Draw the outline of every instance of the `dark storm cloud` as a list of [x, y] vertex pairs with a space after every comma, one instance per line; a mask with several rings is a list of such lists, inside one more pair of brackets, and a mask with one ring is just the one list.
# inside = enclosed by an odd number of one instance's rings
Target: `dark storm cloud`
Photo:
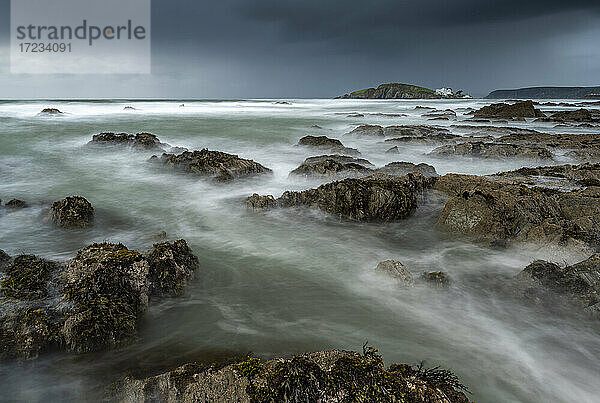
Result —
[[[130, 81], [117, 77], [112, 87], [106, 78], [86, 79], [90, 91], [134, 91], [137, 96], [239, 97], [329, 97], [354, 89], [390, 81], [411, 82], [431, 87], [450, 86], [482, 95], [495, 88], [534, 85], [595, 85], [600, 74], [600, 52], [596, 43], [600, 28], [600, 0], [547, 1], [509, 0], [428, 0], [414, 1], [392, 0], [373, 1], [355, 0], [338, 1], [296, 0], [226, 0], [220, 1], [152, 0], [152, 37], [153, 75]], [[39, 91], [45, 88], [63, 88], [69, 78], [46, 77], [38, 80], [20, 78], [13, 90], [20, 91], [29, 83]], [[5, 24], [1, 33], [8, 33], [8, 8], [3, 7]], [[5, 74], [0, 84], [11, 83], [10, 76]]]

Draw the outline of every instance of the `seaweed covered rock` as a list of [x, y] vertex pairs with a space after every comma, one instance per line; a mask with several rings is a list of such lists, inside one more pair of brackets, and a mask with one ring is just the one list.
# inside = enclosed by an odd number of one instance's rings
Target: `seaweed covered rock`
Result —
[[256, 211], [268, 210], [276, 207], [277, 203], [276, 199], [271, 195], [262, 196], [256, 193], [246, 198], [244, 202], [247, 208]]
[[305, 178], [314, 177], [336, 178], [357, 177], [368, 175], [374, 171], [369, 168], [370, 162], [364, 159], [354, 158], [346, 156], [330, 155], [323, 155], [325, 156], [310, 157], [305, 160], [299, 167], [290, 172], [290, 175], [300, 176]]
[[17, 358], [22, 359], [29, 359], [36, 358], [40, 353], [55, 350], [61, 347], [62, 341], [59, 335], [61, 323], [61, 315], [57, 312], [44, 306], [34, 306], [30, 307], [15, 307], [0, 314], [0, 360], [13, 359]]
[[530, 100], [527, 101], [521, 101], [510, 104], [504, 103], [498, 103], [485, 106], [478, 110], [473, 112], [474, 117], [479, 118], [531, 118], [546, 117], [539, 109], [534, 108], [534, 103]]
[[384, 136], [383, 127], [378, 125], [360, 125], [345, 135], [369, 136]]
[[416, 164], [408, 162], [393, 162], [388, 164], [383, 167], [377, 169], [376, 172], [389, 175], [402, 176], [412, 172], [416, 172], [421, 174], [426, 177], [435, 177], [439, 176], [433, 166], [423, 163]]
[[[184, 152], [179, 155], [163, 153], [159, 160], [164, 165], [183, 172], [210, 178], [218, 182], [230, 181], [235, 179], [253, 176], [272, 172], [271, 170], [252, 160], [240, 158], [239, 156], [218, 151], [212, 151], [205, 148], [200, 151]], [[157, 162], [158, 158], [153, 157], [152, 160]]]
[[93, 136], [92, 139], [88, 144], [95, 145], [116, 145], [127, 146], [143, 150], [160, 151], [164, 151], [164, 149], [169, 147], [167, 144], [161, 143], [158, 137], [150, 133], [143, 132], [136, 134], [104, 132]]
[[437, 223], [438, 228], [455, 235], [460, 235], [476, 241], [500, 245], [513, 241], [526, 242], [544, 246], [555, 245], [584, 251], [597, 248], [600, 244], [600, 187], [591, 187], [570, 191], [561, 191], [549, 188], [535, 187], [488, 178], [466, 175], [448, 174], [439, 178], [434, 188], [444, 192], [451, 196], [444, 208]]
[[441, 146], [433, 150], [429, 155], [438, 157], [455, 156], [463, 156], [481, 158], [501, 159], [512, 158], [519, 158], [538, 161], [551, 161], [553, 157], [552, 153], [545, 148], [537, 146], [530, 146], [511, 144], [487, 143], [478, 141], [476, 142], [468, 142], [455, 145], [447, 145]]
[[58, 226], [67, 228], [72, 227], [77, 227], [81, 228], [89, 226], [93, 223], [94, 215], [94, 209], [90, 202], [81, 196], [69, 196], [61, 200], [54, 202], [51, 207], [51, 212], [50, 216], [52, 221]]
[[406, 286], [412, 286], [414, 283], [413, 277], [409, 270], [402, 263], [398, 261], [392, 260], [381, 261], [376, 267], [375, 270], [377, 273], [384, 274], [396, 279], [401, 283]]
[[51, 278], [60, 268], [60, 264], [32, 255], [21, 255], [14, 258], [11, 263], [3, 269], [5, 276], [0, 282], [0, 291], [3, 296], [16, 299], [29, 300], [47, 297], [49, 283]]
[[554, 307], [562, 302], [575, 307], [581, 312], [588, 314], [600, 320], [600, 254], [595, 254], [586, 260], [567, 267], [562, 267], [554, 263], [539, 260], [532, 263], [516, 276], [517, 288], [528, 301], [550, 307]]
[[64, 113], [59, 110], [60, 109], [55, 108], [45, 108], [38, 114], [41, 115], [60, 115]]
[[451, 282], [450, 277], [444, 272], [438, 271], [440, 272], [428, 272], [422, 273], [418, 280], [432, 287], [437, 288], [446, 288], [450, 286]]
[[67, 264], [64, 275], [65, 281], [65, 299], [74, 306], [72, 311], [68, 313], [61, 331], [67, 349], [76, 352], [85, 352], [113, 348], [131, 340], [136, 337], [137, 323], [147, 306], [150, 287], [149, 277], [150, 265], [140, 252], [127, 249], [123, 244], [95, 243], [79, 251], [74, 259]]
[[5, 204], [5, 207], [12, 209], [19, 209], [28, 207], [27, 203], [25, 201], [17, 199], [12, 199]]
[[419, 174], [411, 174], [401, 177], [377, 174], [362, 178], [350, 178], [322, 185], [315, 189], [311, 189], [299, 192], [287, 191], [277, 200], [280, 207], [304, 206], [314, 208], [346, 218], [359, 221], [392, 221], [406, 218], [416, 209], [418, 197], [433, 184], [435, 178], [426, 178]]
[[193, 253], [185, 240], [181, 239], [171, 243], [167, 242], [157, 243], [153, 245], [153, 249], [145, 256], [149, 264], [150, 294], [158, 296], [178, 296], [183, 294], [184, 288], [188, 281], [192, 279], [194, 272], [199, 266], [199, 260]]
[[309, 147], [329, 152], [342, 154], [343, 155], [360, 155], [360, 153], [357, 149], [345, 147], [342, 142], [336, 139], [332, 139], [325, 136], [309, 136], [301, 137], [297, 145]]
[[225, 402], [367, 402], [467, 403], [466, 388], [452, 372], [438, 368], [430, 369], [402, 364], [395, 364], [386, 369], [382, 358], [374, 348], [365, 348], [362, 354], [354, 352], [334, 350], [308, 353], [288, 358], [279, 358], [264, 362], [252, 357], [224, 367], [206, 366], [194, 363], [185, 365], [170, 372], [144, 379], [126, 377], [112, 386], [108, 394], [112, 400], [135, 402], [154, 400], [165, 402], [185, 402], [200, 401]]

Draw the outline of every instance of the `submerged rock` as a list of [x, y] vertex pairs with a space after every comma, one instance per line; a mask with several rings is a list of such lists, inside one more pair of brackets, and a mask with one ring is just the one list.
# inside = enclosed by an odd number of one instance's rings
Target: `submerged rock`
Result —
[[419, 280], [432, 287], [437, 288], [446, 288], [450, 286], [451, 282], [450, 277], [444, 272], [438, 271], [440, 272], [427, 272], [423, 273], [419, 278]]
[[[241, 158], [236, 155], [205, 149], [200, 150], [191, 152], [187, 151], [177, 155], [164, 153], [160, 158], [160, 162], [164, 165], [183, 172], [210, 178], [217, 182], [221, 182], [273, 172], [255, 161]], [[158, 157], [154, 157], [150, 160], [157, 161]]]
[[11, 200], [5, 204], [5, 207], [13, 209], [17, 209], [29, 207], [25, 201], [17, 199], [13, 199]]
[[576, 307], [579, 311], [600, 319], [600, 254], [595, 254], [586, 260], [570, 266], [562, 267], [554, 263], [539, 260], [532, 263], [516, 276], [517, 288], [523, 297], [534, 303], [554, 307], [558, 303], [563, 302]]
[[543, 147], [508, 144], [489, 143], [479, 142], [468, 142], [455, 145], [447, 145], [441, 146], [433, 150], [429, 155], [434, 156], [448, 156], [453, 155], [483, 158], [501, 159], [510, 158], [520, 158], [538, 161], [549, 160], [553, 159], [552, 153]]
[[271, 195], [262, 196], [256, 193], [255, 193], [247, 198], [246, 197], [245, 203], [248, 208], [254, 211], [258, 211], [267, 210], [277, 207], [277, 202], [275, 198]]
[[59, 115], [64, 113], [59, 110], [60, 109], [55, 108], [45, 108], [38, 114], [43, 115]]
[[373, 136], [384, 136], [383, 127], [378, 125], [360, 125], [354, 129], [350, 132], [345, 134], [346, 135]]
[[399, 150], [398, 146], [394, 146], [385, 151], [388, 154], [399, 154]]
[[388, 126], [383, 129], [385, 136], [399, 136], [422, 137], [433, 136], [441, 134], [449, 134], [450, 132], [448, 129], [440, 127], [435, 126], [421, 125], [396, 125], [392, 126]]
[[93, 136], [91, 141], [87, 144], [94, 145], [106, 144], [111, 145], [121, 145], [143, 150], [160, 151], [165, 151], [165, 148], [170, 148], [166, 143], [161, 143], [158, 137], [150, 133], [139, 133], [134, 135], [126, 133], [119, 133], [105, 132]]
[[398, 261], [392, 260], [387, 260], [379, 263], [375, 269], [376, 272], [388, 275], [396, 279], [404, 285], [407, 286], [412, 286], [414, 283], [413, 277], [409, 270], [402, 263]]
[[301, 146], [306, 146], [330, 152], [336, 152], [341, 154], [354, 155], [360, 155], [360, 153], [357, 149], [345, 147], [342, 142], [336, 139], [332, 139], [325, 136], [305, 136], [299, 140], [298, 145]]
[[431, 369], [415, 368], [405, 364], [393, 364], [387, 370], [381, 357], [373, 347], [365, 347], [363, 353], [336, 350], [307, 353], [289, 358], [278, 358], [264, 362], [257, 358], [249, 357], [232, 364], [224, 366], [190, 363], [169, 372], [144, 379], [139, 379], [129, 376], [114, 384], [109, 390], [108, 394], [111, 400], [134, 402], [156, 401], [167, 402], [190, 402], [195, 401], [218, 402], [315, 402], [331, 403], [338, 402], [395, 402], [436, 403], [469, 403], [466, 396], [467, 388], [449, 371], [437, 368]]
[[473, 112], [474, 117], [479, 118], [529, 118], [546, 117], [539, 109], [535, 109], [533, 102], [529, 100], [527, 101], [519, 101], [512, 104], [500, 103], [485, 106], [478, 110]]
[[285, 192], [277, 201], [280, 207], [304, 206], [321, 210], [348, 219], [360, 221], [392, 221], [406, 218], [416, 209], [418, 197], [433, 184], [434, 178], [426, 178], [419, 174], [411, 174], [401, 177], [380, 174], [377, 174], [362, 178], [351, 178], [322, 185], [317, 188], [298, 192], [290, 191]]
[[80, 196], [69, 196], [61, 200], [54, 202], [51, 207], [51, 220], [58, 226], [68, 228], [72, 228], [76, 227], [81, 228], [89, 226], [93, 223], [94, 215], [94, 209], [90, 202]]

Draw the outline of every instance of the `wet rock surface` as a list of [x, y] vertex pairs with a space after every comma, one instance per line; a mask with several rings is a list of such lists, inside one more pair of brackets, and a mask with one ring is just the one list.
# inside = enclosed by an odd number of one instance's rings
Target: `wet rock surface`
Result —
[[334, 350], [307, 353], [288, 358], [278, 358], [267, 361], [249, 357], [229, 365], [203, 365], [196, 363], [187, 364], [169, 372], [145, 379], [126, 377], [111, 387], [108, 393], [110, 400], [136, 402], [152, 401], [171, 402], [194, 402], [198, 401], [215, 402], [353, 402], [357, 401], [372, 402], [390, 402], [467, 403], [466, 387], [462, 385], [456, 376], [449, 371], [437, 368], [429, 369], [402, 364], [394, 364], [387, 368], [377, 350], [366, 346], [361, 354], [355, 352]]
[[38, 114], [43, 115], [60, 115], [64, 113], [59, 110], [60, 109], [55, 108], [45, 108]]
[[466, 175], [448, 174], [439, 178], [434, 187], [451, 196], [440, 216], [437, 224], [438, 228], [455, 236], [462, 236], [472, 240], [502, 246], [515, 241], [547, 246], [558, 245], [567, 249], [586, 251], [597, 249], [600, 244], [600, 232], [598, 228], [600, 213], [600, 187], [591, 186], [570, 191], [563, 191], [537, 186], [531, 187], [518, 182], [509, 182], [500, 175], [496, 178], [489, 178]]
[[485, 106], [478, 110], [473, 112], [473, 116], [477, 118], [531, 118], [546, 117], [540, 110], [535, 108], [532, 101], [519, 101], [511, 104], [505, 103], [490, 104], [492, 105]]
[[305, 146], [329, 152], [342, 154], [343, 155], [360, 155], [360, 152], [356, 149], [345, 147], [342, 142], [336, 139], [332, 139], [325, 136], [305, 136], [299, 140], [298, 145], [301, 146]]
[[83, 228], [92, 225], [94, 218], [94, 209], [90, 202], [81, 196], [69, 196], [61, 200], [54, 202], [51, 207], [50, 216], [51, 219], [57, 226], [67, 228]]
[[423, 194], [426, 189], [432, 186], [436, 178], [427, 178], [417, 173], [400, 177], [381, 174], [376, 174], [361, 178], [351, 178], [325, 184], [313, 189], [297, 192], [289, 190], [276, 200], [278, 207], [306, 207], [313, 208], [348, 219], [359, 221], [394, 221], [408, 217], [417, 208], [417, 201]]
[[537, 161], [551, 161], [553, 157], [552, 153], [546, 149], [542, 147], [511, 144], [487, 143], [483, 142], [468, 142], [455, 145], [447, 145], [441, 146], [433, 150], [429, 155], [437, 157], [444, 157], [453, 155], [470, 157], [498, 159], [515, 158], [519, 158]]
[[17, 199], [12, 199], [5, 204], [5, 207], [12, 209], [19, 209], [28, 207], [28, 205], [25, 201]]
[[0, 312], [0, 355], [2, 359], [14, 358], [29, 359], [49, 350], [62, 350], [80, 353], [110, 349], [124, 345], [135, 339], [139, 322], [148, 305], [149, 298], [180, 295], [193, 273], [198, 267], [198, 261], [183, 239], [172, 243], [166, 242], [154, 245], [153, 249], [146, 254], [127, 249], [123, 244], [97, 243], [81, 249], [73, 259], [63, 264], [47, 260], [31, 255], [23, 255], [13, 258], [2, 255], [0, 293], [3, 303]]
[[345, 135], [368, 136], [372, 136], [383, 137], [384, 135], [383, 127], [378, 125], [360, 125]]
[[406, 286], [411, 286], [415, 283], [412, 275], [408, 269], [400, 261], [392, 260], [387, 260], [379, 263], [375, 269], [376, 273], [384, 274], [393, 278], [397, 280], [402, 284]]
[[347, 177], [358, 177], [368, 175], [374, 171], [368, 166], [373, 166], [370, 162], [364, 159], [333, 155], [308, 157], [299, 167], [290, 172], [290, 175], [303, 177], [307, 178], [312, 177], [323, 177], [337, 179]]
[[217, 182], [225, 182], [272, 172], [271, 170], [252, 160], [240, 158], [239, 156], [218, 151], [212, 151], [207, 149], [203, 149], [199, 151], [187, 151], [177, 155], [164, 153], [160, 158], [153, 156], [150, 161], [160, 162], [165, 166], [183, 172], [209, 178]]
[[600, 120], [593, 114], [591, 110], [582, 108], [577, 110], [571, 111], [564, 111], [556, 112], [552, 114], [547, 118], [543, 117], [540, 119], [541, 121], [560, 122], [600, 122]]
[[112, 145], [127, 146], [141, 150], [164, 151], [170, 147], [169, 145], [161, 142], [158, 137], [150, 133], [140, 133], [136, 134], [104, 132], [93, 136], [91, 141], [87, 144], [94, 145]]
[[600, 254], [596, 253], [587, 259], [570, 266], [562, 267], [555, 263], [539, 260], [532, 263], [515, 277], [516, 291], [530, 303], [542, 305], [552, 309], [559, 305], [565, 305], [575, 308], [578, 313], [588, 315], [596, 319], [600, 319]]
[[391, 162], [383, 167], [376, 169], [377, 174], [378, 173], [397, 176], [403, 176], [409, 173], [419, 173], [426, 177], [435, 177], [439, 176], [434, 167], [430, 165], [423, 163], [416, 164], [408, 162]]

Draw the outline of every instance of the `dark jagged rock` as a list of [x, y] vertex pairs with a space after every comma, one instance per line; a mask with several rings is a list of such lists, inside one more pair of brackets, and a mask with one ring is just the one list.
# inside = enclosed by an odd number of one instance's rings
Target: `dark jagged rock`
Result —
[[422, 125], [396, 125], [392, 126], [388, 126], [383, 129], [385, 136], [403, 136], [422, 137], [438, 135], [443, 134], [448, 134], [451, 132], [449, 130], [444, 128], [432, 126]]
[[40, 113], [40, 115], [60, 115], [64, 113], [59, 110], [60, 109], [55, 108], [44, 108]]
[[376, 172], [389, 175], [399, 176], [403, 176], [407, 174], [412, 172], [416, 172], [421, 174], [426, 177], [435, 177], [439, 176], [433, 166], [423, 163], [416, 164], [408, 162], [393, 162], [388, 164], [383, 167], [376, 170]]
[[465, 142], [466, 138], [461, 136], [449, 133], [439, 133], [437, 134], [428, 135], [422, 136], [407, 136], [397, 137], [385, 140], [386, 143], [398, 144], [421, 145], [434, 145], [451, 143], [454, 144], [461, 140]]
[[511, 98], [524, 99], [581, 99], [586, 97], [587, 95], [600, 92], [600, 87], [528, 87], [530, 88], [525, 88], [505, 90], [496, 90], [491, 92], [486, 98], [505, 99]]
[[98, 145], [102, 144], [127, 146], [142, 150], [160, 151], [164, 152], [166, 148], [170, 148], [167, 144], [161, 143], [157, 136], [150, 133], [140, 133], [136, 134], [104, 132], [93, 136], [91, 141], [87, 144]]
[[308, 178], [311, 177], [318, 177], [337, 178], [365, 176], [374, 171], [367, 166], [372, 165], [366, 160], [343, 156], [330, 155], [330, 156], [309, 157], [297, 168], [291, 171], [290, 175], [300, 176]]
[[478, 110], [473, 112], [473, 116], [477, 118], [531, 118], [546, 117], [540, 110], [535, 109], [533, 102], [529, 100], [530, 101], [520, 101], [513, 104], [499, 103], [485, 106]]
[[416, 368], [405, 364], [393, 364], [387, 370], [381, 357], [373, 347], [364, 347], [363, 354], [336, 350], [308, 353], [288, 358], [279, 358], [264, 362], [257, 358], [248, 357], [235, 363], [224, 366], [190, 363], [169, 372], [144, 379], [139, 379], [129, 376], [114, 384], [107, 393], [110, 399], [116, 401], [143, 402], [153, 400], [170, 403], [199, 401], [248, 403], [253, 402], [321, 402], [325, 403], [350, 402], [469, 403], [465, 393], [468, 389], [461, 384], [457, 377], [449, 371], [437, 368], [431, 369]]
[[586, 260], [567, 267], [561, 267], [557, 264], [539, 260], [532, 263], [516, 276], [517, 288], [528, 301], [553, 307], [559, 302], [565, 302], [600, 320], [600, 254], [595, 254]]
[[48, 297], [48, 284], [52, 275], [60, 268], [57, 263], [40, 258], [33, 255], [21, 255], [14, 258], [11, 264], [7, 265], [4, 271], [6, 276], [0, 282], [0, 290], [3, 296], [15, 299], [29, 300]]
[[138, 110], [134, 107], [130, 106], [126, 106], [122, 109], [125, 110]]
[[504, 172], [496, 175], [530, 184], [536, 184], [540, 182], [527, 180], [532, 178], [536, 179], [543, 176], [546, 181], [553, 178], [560, 178], [582, 186], [600, 186], [600, 164], [588, 164], [576, 165], [565, 164], [565, 165], [537, 167], [534, 168], [526, 167], [514, 171]]
[[449, 156], [453, 155], [483, 158], [503, 159], [508, 158], [520, 158], [538, 161], [548, 161], [553, 159], [552, 153], [543, 147], [518, 145], [512, 144], [487, 143], [483, 142], [468, 142], [455, 145], [447, 145], [441, 146], [433, 150], [429, 155], [434, 156]]
[[354, 118], [360, 118], [364, 117], [364, 114], [358, 113], [351, 113], [347, 115], [347, 117]]
[[384, 136], [383, 127], [378, 125], [360, 125], [354, 129], [350, 132], [345, 134], [346, 135], [373, 136]]
[[186, 284], [193, 278], [194, 272], [199, 266], [199, 262], [197, 257], [193, 253], [185, 240], [181, 239], [171, 243], [167, 242], [157, 243], [153, 245], [153, 250], [144, 256], [149, 263], [150, 295], [161, 296], [168, 296], [172, 297], [182, 295]]
[[256, 193], [246, 198], [245, 203], [248, 209], [255, 211], [269, 210], [276, 207], [277, 203], [274, 197], [271, 195], [262, 196]]
[[509, 242], [526, 242], [546, 247], [554, 245], [582, 251], [598, 248], [600, 244], [600, 187], [593, 187], [565, 192], [543, 187], [530, 187], [517, 183], [511, 183], [500, 177], [496, 179], [466, 175], [448, 174], [439, 178], [433, 187], [452, 196], [446, 204], [436, 226], [451, 234], [496, 245], [505, 245]]
[[448, 275], [444, 272], [429, 272], [423, 273], [419, 278], [419, 280], [432, 287], [437, 288], [445, 288], [450, 287], [451, 281]]
[[5, 207], [13, 209], [17, 209], [29, 207], [25, 201], [17, 199], [13, 199], [11, 200], [5, 204]]
[[351, 178], [322, 185], [317, 188], [298, 192], [287, 191], [277, 200], [280, 207], [304, 206], [317, 209], [346, 218], [359, 221], [392, 221], [406, 218], [417, 208], [417, 200], [424, 190], [433, 184], [434, 178], [426, 178], [419, 174], [409, 174], [403, 177], [377, 174], [358, 179]]
[[58, 226], [68, 228], [83, 228], [92, 224], [94, 217], [94, 209], [90, 202], [80, 196], [69, 196], [61, 200], [54, 202], [51, 207], [51, 212], [50, 216], [52, 221]]
[[0, 249], [0, 269], [8, 262], [9, 262], [11, 258], [5, 251]]
[[390, 276], [396, 279], [401, 283], [406, 286], [412, 286], [414, 283], [413, 277], [409, 270], [402, 263], [398, 261], [392, 260], [387, 260], [379, 263], [375, 269], [376, 272]]
[[388, 154], [397, 154], [399, 153], [399, 149], [398, 146], [394, 146], [385, 151]]
[[543, 117], [539, 120], [543, 121], [564, 122], [595, 122], [599, 120], [595, 119], [594, 120], [594, 116], [590, 110], [584, 108], [572, 111], [562, 111], [554, 113], [548, 118]]
[[[218, 182], [222, 182], [229, 181], [240, 178], [253, 176], [272, 172], [271, 170], [252, 160], [244, 159], [232, 154], [205, 149], [200, 150], [202, 151], [184, 152], [178, 155], [163, 153], [159, 160], [164, 165], [183, 172], [210, 178]], [[159, 159], [154, 157], [151, 160], [155, 161]]]
[[305, 136], [299, 140], [298, 145], [312, 147], [320, 150], [337, 153], [349, 155], [360, 155], [360, 152], [356, 149], [345, 147], [342, 142], [336, 139], [332, 139], [325, 136]]

